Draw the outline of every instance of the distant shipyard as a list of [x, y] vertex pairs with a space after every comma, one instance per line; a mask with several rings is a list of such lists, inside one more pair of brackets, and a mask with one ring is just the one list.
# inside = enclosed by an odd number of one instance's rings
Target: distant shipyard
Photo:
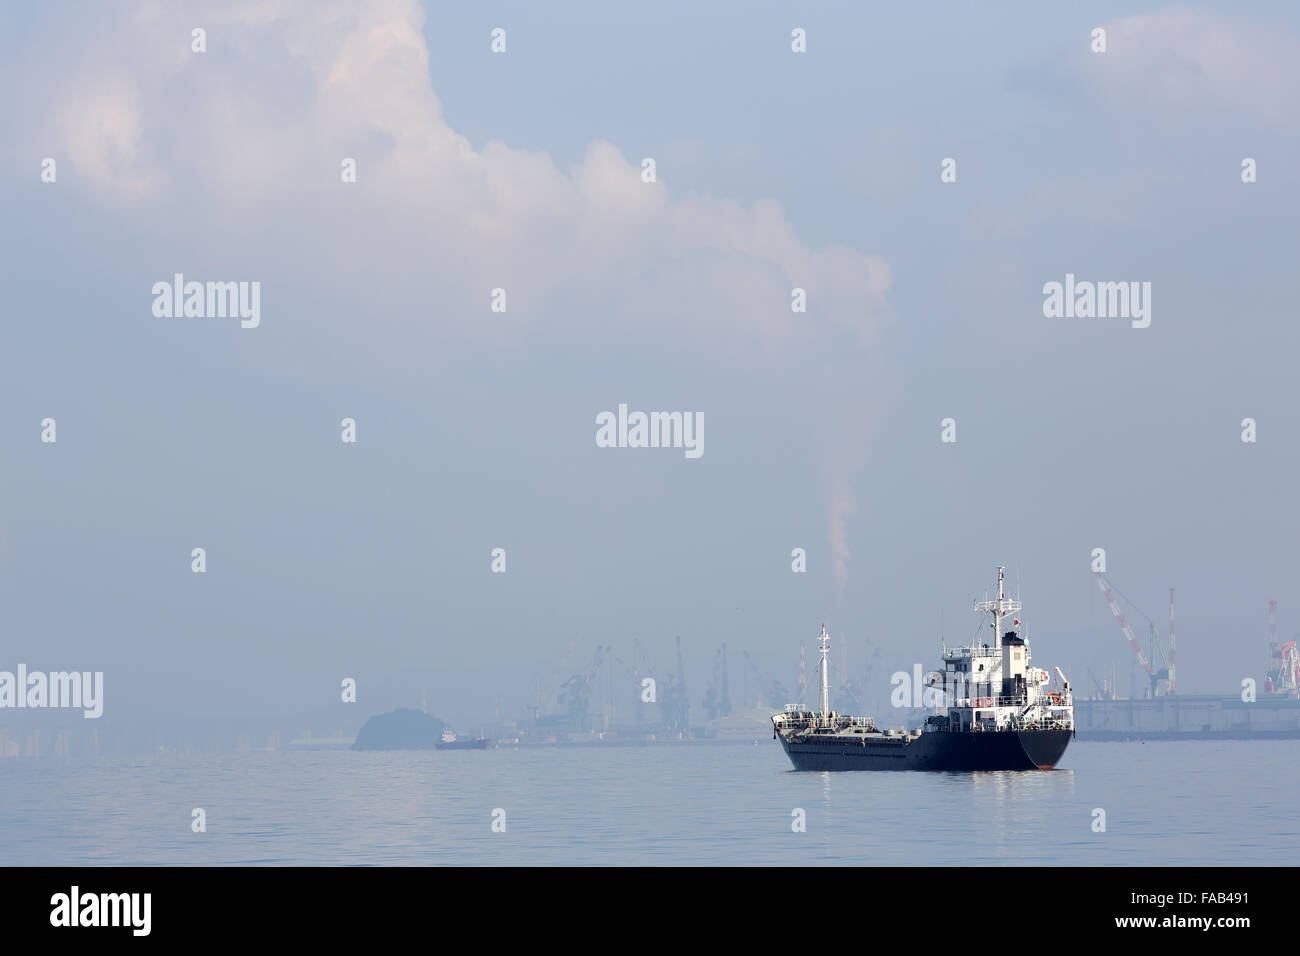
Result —
[[[891, 693], [892, 681], [887, 651], [860, 630], [856, 636], [839, 635], [835, 652], [826, 651], [810, 675], [806, 642], [801, 641], [785, 680], [764, 669], [749, 650], [730, 656], [727, 642], [713, 646], [710, 671], [688, 688], [681, 636], [669, 645], [668, 665], [656, 660], [649, 644], [635, 637], [617, 651], [613, 644], [598, 644], [588, 659], [573, 646], [535, 681], [532, 702], [508, 708], [522, 715], [510, 720], [499, 697], [496, 717], [451, 725], [432, 714], [427, 702], [367, 719], [388, 743], [375, 749], [469, 750], [509, 748], [771, 742], [774, 715], [790, 726], [819, 713], [873, 715], [887, 738], [910, 739], [953, 704], [900, 706]], [[1296, 641], [1279, 637], [1277, 601], [1267, 601], [1267, 631], [1260, 601], [1259, 669], [1225, 677], [1219, 693], [1185, 693], [1179, 690], [1173, 588], [1168, 589], [1168, 624], [1155, 622], [1099, 572], [1093, 577], [1119, 631], [1110, 639], [1117, 653], [1128, 644], [1128, 693], [1120, 693], [1116, 665], [1061, 675], [1055, 693], [1064, 693], [1067, 676], [1079, 678], [1071, 689], [1073, 728], [1079, 742], [1300, 739], [1300, 650]], [[0, 759], [217, 752], [368, 749], [365, 730], [281, 731], [247, 718], [228, 726], [142, 723], [68, 718], [65, 711], [9, 710], [7, 725], [0, 729]], [[813, 709], [823, 665], [831, 683], [819, 710]], [[976, 719], [981, 698], [999, 694], [974, 695]], [[1147, 631], [1140, 641], [1131, 620]], [[1005, 633], [994, 640], [1015, 646]], [[918, 664], [913, 683], [922, 682]]]
[[1269, 601], [1268, 657], [1262, 685], [1247, 677], [1233, 696], [1177, 693], [1174, 588], [1169, 589], [1168, 635], [1159, 635], [1154, 621], [1139, 612], [1148, 624], [1147, 652], [1142, 648], [1115, 596], [1119, 593], [1101, 574], [1095, 574], [1096, 581], [1134, 656], [1135, 676], [1138, 671], [1145, 686], [1139, 691], [1135, 681], [1128, 698], [1118, 697], [1113, 669], [1108, 678], [1099, 679], [1089, 671], [1093, 693], [1092, 697], [1075, 697], [1075, 715], [1079, 738], [1092, 741], [1300, 738], [1300, 658], [1296, 640], [1282, 641], [1278, 635], [1276, 599]]
[[[723, 641], [713, 653], [712, 670], [702, 696], [702, 708], [691, 708], [680, 636], [675, 637], [675, 663], [669, 668], [657, 668], [641, 639], [633, 638], [626, 660], [610, 645], [598, 645], [586, 667], [552, 683], [550, 693], [538, 681], [536, 703], [529, 707], [532, 718], [499, 725], [493, 735], [497, 747], [605, 744], [648, 744], [697, 741], [753, 743], [768, 736], [770, 714], [790, 700], [785, 684], [764, 674], [748, 652], [743, 653], [745, 667], [738, 688], [738, 706], [734, 706], [727, 644]], [[806, 683], [801, 662], [799, 683]]]

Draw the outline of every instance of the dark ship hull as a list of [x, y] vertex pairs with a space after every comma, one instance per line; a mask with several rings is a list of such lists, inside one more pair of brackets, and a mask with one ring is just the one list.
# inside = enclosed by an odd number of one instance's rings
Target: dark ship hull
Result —
[[1054, 768], [1063, 755], [1072, 736], [1072, 731], [1067, 729], [960, 732], [929, 732], [911, 737], [871, 734], [853, 740], [849, 735], [811, 734], [789, 741], [784, 734], [778, 736], [795, 769], [800, 771], [883, 770], [961, 771], [996, 770], [1045, 770]]
[[435, 745], [436, 749], [441, 750], [483, 750], [487, 748], [490, 741], [486, 738], [477, 739], [448, 741], [438, 741]]

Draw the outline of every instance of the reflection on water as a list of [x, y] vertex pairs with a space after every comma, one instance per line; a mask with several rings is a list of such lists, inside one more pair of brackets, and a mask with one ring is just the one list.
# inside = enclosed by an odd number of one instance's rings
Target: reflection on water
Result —
[[[390, 753], [261, 753], [90, 759], [8, 759], [0, 761], [0, 849], [9, 864], [586, 864], [1085, 864], [1291, 864], [1300, 846], [1292, 805], [1300, 741], [1175, 743], [1138, 745], [1074, 742], [1056, 772], [920, 773], [916, 772], [794, 773], [777, 743], [761, 747], [699, 744], [636, 748]], [[191, 832], [191, 810], [206, 810], [207, 833]], [[491, 832], [492, 809], [506, 811], [507, 832]], [[794, 807], [807, 811], [807, 832], [790, 829]], [[1094, 807], [1106, 810], [1107, 832], [1092, 832]]]

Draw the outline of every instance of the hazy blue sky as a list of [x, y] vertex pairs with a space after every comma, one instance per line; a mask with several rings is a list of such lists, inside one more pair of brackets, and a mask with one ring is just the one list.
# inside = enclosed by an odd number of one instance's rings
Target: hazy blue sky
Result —
[[[1071, 665], [1077, 687], [1115, 660], [1126, 688], [1130, 656], [1088, 570], [1092, 548], [1106, 547], [1112, 580], [1158, 621], [1177, 586], [1180, 689], [1230, 691], [1265, 668], [1267, 599], [1278, 598], [1284, 634], [1300, 630], [1296, 291], [1300, 13], [1294, 5], [974, 4], [508, 4], [274, 3], [6, 5], [0, 14], [3, 323], [0, 329], [1, 668], [104, 670], [106, 719], [245, 719], [354, 730], [367, 715], [420, 700], [453, 720], [522, 715], [536, 681], [572, 672], [603, 642], [625, 659], [638, 636], [664, 671], [680, 633], [696, 712], [717, 643], [727, 641], [737, 688], [743, 648], [786, 683], [822, 621], [849, 639], [851, 672], [869, 638], [891, 670], [934, 661], [941, 612], [951, 641], [969, 637], [978, 620], [969, 610], [1001, 562], [1018, 575], [1037, 663]], [[596, 448], [594, 416], [618, 406], [703, 412], [706, 452]], [[1044, 318], [1042, 286], [1070, 272], [1085, 280], [1152, 282], [1152, 322]], [[180, 272], [189, 279], [261, 282], [261, 322], [153, 317], [151, 286]], [[360, 703], [339, 703], [339, 681], [358, 679]], [[808, 549], [808, 574], [791, 573], [791, 548]], [[808, 313], [790, 312], [792, 287], [808, 289]], [[490, 573], [492, 548], [507, 548], [508, 573]], [[207, 574], [190, 573], [192, 547], [207, 549]], [[340, 442], [341, 418], [357, 419], [358, 443]], [[342, 158], [357, 159], [358, 183], [340, 182]], [[40, 442], [42, 418], [57, 419], [57, 444]], [[658, 183], [641, 183], [641, 158], [656, 159]], [[958, 182], [939, 182], [944, 157], [957, 159]], [[507, 53], [490, 53], [492, 28], [507, 30]], [[207, 30], [207, 53], [191, 53], [191, 28]], [[506, 314], [488, 309], [494, 287], [508, 290]], [[1107, 28], [1107, 52], [1090, 52], [1090, 31]], [[1258, 183], [1241, 182], [1242, 158], [1258, 161]], [[792, 28], [807, 29], [807, 53], [791, 53]], [[939, 442], [944, 417], [957, 420], [957, 443]], [[1257, 419], [1258, 442], [1241, 442], [1242, 418]], [[57, 159], [57, 183], [41, 182], [42, 158]]]

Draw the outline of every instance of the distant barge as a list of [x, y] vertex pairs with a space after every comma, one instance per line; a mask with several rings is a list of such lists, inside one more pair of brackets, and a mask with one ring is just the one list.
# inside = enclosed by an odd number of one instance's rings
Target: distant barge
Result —
[[443, 732], [441, 739], [434, 745], [437, 750], [486, 750], [491, 741], [487, 738], [458, 739], [454, 732], [448, 730]]

